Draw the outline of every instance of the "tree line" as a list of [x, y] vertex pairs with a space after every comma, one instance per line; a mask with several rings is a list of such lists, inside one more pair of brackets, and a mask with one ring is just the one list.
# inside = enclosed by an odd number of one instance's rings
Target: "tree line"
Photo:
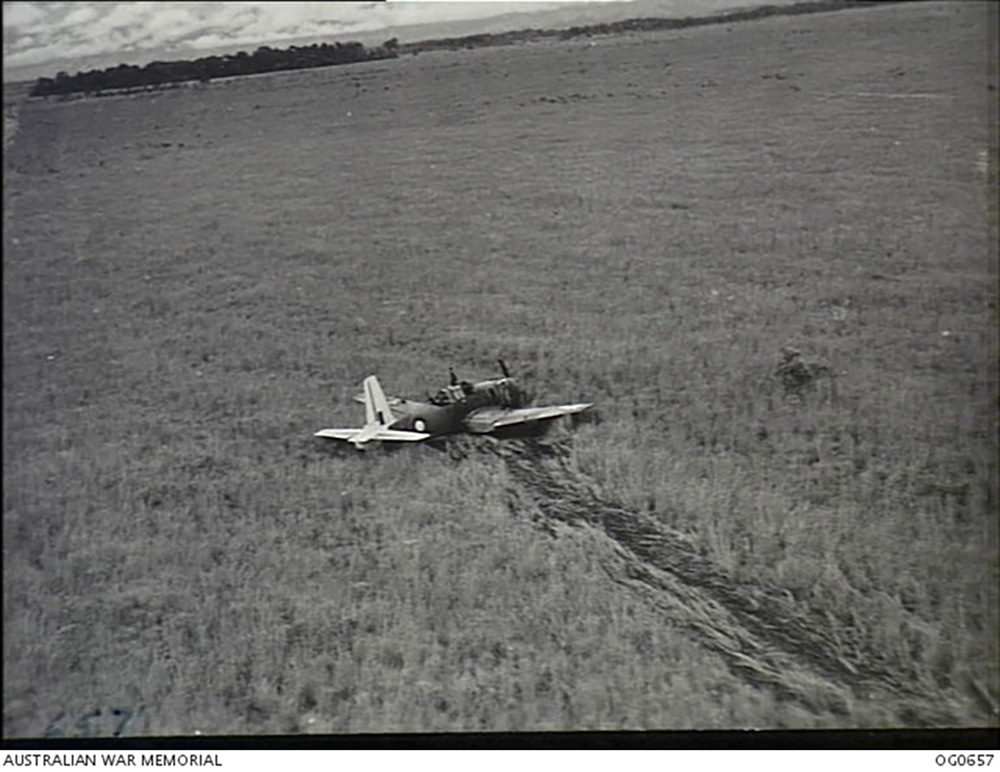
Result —
[[310, 46], [279, 49], [263, 46], [250, 54], [243, 51], [230, 55], [205, 57], [193, 60], [153, 61], [142, 67], [124, 64], [102, 70], [93, 70], [70, 75], [65, 72], [58, 73], [54, 79], [45, 77], [39, 78], [30, 92], [30, 96], [44, 96], [127, 88], [146, 87], [189, 81], [207, 81], [217, 78], [345, 64], [398, 56], [398, 42], [393, 38], [380, 46], [367, 48], [359, 42], [314, 44]]

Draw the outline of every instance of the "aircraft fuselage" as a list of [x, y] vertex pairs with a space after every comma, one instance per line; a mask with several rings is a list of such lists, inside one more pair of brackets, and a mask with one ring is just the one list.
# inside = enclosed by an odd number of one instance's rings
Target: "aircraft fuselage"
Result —
[[452, 385], [439, 391], [434, 399], [436, 403], [400, 399], [392, 405], [393, 414], [398, 416], [390, 428], [429, 433], [436, 436], [443, 436], [470, 431], [463, 420], [472, 412], [484, 407], [496, 407], [515, 408], [524, 404], [524, 395], [514, 378], [501, 378], [472, 384], [466, 382]]

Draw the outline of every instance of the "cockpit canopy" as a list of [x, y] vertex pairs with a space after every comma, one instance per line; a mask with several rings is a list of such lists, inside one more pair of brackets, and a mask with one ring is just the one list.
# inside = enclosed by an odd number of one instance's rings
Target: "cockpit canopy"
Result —
[[523, 406], [525, 399], [524, 393], [520, 386], [514, 378], [506, 377], [479, 382], [475, 384], [465, 381], [453, 383], [439, 390], [430, 399], [431, 403], [438, 406], [448, 406], [473, 397], [478, 404], [514, 408]]
[[437, 391], [430, 399], [431, 404], [439, 406], [445, 406], [457, 403], [466, 399], [474, 393], [474, 386], [466, 380], [460, 383], [452, 384]]
[[514, 408], [522, 407], [526, 401], [524, 392], [516, 380], [510, 376], [477, 383], [474, 388], [475, 392], [489, 397], [488, 404], [495, 404], [503, 407]]

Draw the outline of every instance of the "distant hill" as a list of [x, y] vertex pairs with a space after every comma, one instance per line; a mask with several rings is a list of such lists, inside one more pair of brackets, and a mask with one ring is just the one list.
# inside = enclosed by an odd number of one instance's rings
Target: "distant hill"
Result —
[[[398, 37], [389, 38], [381, 45], [368, 48], [358, 41], [289, 46], [278, 50], [264, 45], [251, 54], [241, 51], [235, 54], [205, 56], [190, 60], [152, 61], [142, 67], [126, 64], [71, 74], [61, 70], [54, 78], [40, 77], [31, 90], [31, 96], [43, 96], [106, 92], [117, 89], [142, 89], [197, 80], [204, 81], [224, 77], [346, 64], [375, 59], [394, 58], [401, 53], [415, 54], [425, 50], [469, 48], [504, 45], [543, 39], [569, 39], [627, 32], [673, 29], [750, 20], [769, 16], [801, 14], [874, 4], [879, 0], [808, 0], [803, 2], [726, 9], [696, 16], [658, 16], [642, 18], [631, 17], [616, 21], [593, 22], [570, 26], [534, 27], [498, 32], [487, 32], [418, 40], [410, 43], [400, 43]], [[565, 14], [556, 10], [536, 14], [532, 20], [565, 19]], [[637, 9], [636, 3], [649, 4], [651, 0], [635, 0], [623, 4], [633, 11]], [[445, 29], [444, 25], [420, 25], [424, 32]], [[701, 0], [701, 8], [716, 3], [720, 5], [726, 0]], [[494, 20], [494, 26], [505, 28], [503, 16]], [[685, 0], [675, 0], [673, 6], [680, 7]], [[447, 29], [468, 28], [450, 24]]]
[[[353, 29], [341, 36], [318, 35], [264, 39], [247, 44], [195, 49], [181, 45], [136, 51], [118, 52], [52, 61], [45, 64], [15, 69], [4, 68], [4, 82], [33, 80], [41, 76], [54, 77], [59, 70], [71, 73], [114, 67], [124, 63], [138, 67], [156, 60], [165, 61], [235, 54], [239, 49], [251, 50], [261, 45], [288, 47], [327, 43], [356, 41], [370, 47], [392, 38], [408, 43], [429, 39], [506, 32], [530, 28], [561, 28], [579, 25], [610, 23], [630, 18], [649, 17], [672, 18], [706, 15], [729, 9], [759, 6], [762, 0], [628, 0], [624, 2], [566, 2], [554, 9], [541, 4], [517, 3], [512, 11], [509, 4], [495, 4], [505, 10], [495, 15], [473, 19], [382, 27], [375, 29]], [[797, 0], [771, 0], [770, 5], [791, 5]]]
[[[509, 44], [547, 38], [568, 39], [631, 32], [673, 29], [743, 21], [778, 15], [791, 15], [835, 10], [845, 8], [876, 4], [881, 0], [807, 0], [799, 2], [726, 9], [695, 16], [675, 16], [629, 17], [616, 21], [594, 22], [570, 26], [538, 27], [493, 33], [482, 32], [463, 36], [428, 39], [402, 44], [399, 48], [400, 53], [416, 53], [423, 50], [468, 48]], [[644, 5], [649, 0], [640, 0]]]
[[[526, 4], [513, 11], [485, 18], [394, 27], [380, 32], [384, 37], [386, 32], [404, 44], [423, 40], [481, 34], [498, 34], [532, 28], [554, 29], [575, 26], [603, 24], [638, 18], [675, 18], [704, 16], [729, 10], [743, 9], [765, 5], [761, 0], [628, 0], [624, 2], [602, 2], [566, 3], [560, 8], [541, 10], [521, 10]], [[793, 5], [801, 0], [775, 0], [765, 4], [773, 6]]]

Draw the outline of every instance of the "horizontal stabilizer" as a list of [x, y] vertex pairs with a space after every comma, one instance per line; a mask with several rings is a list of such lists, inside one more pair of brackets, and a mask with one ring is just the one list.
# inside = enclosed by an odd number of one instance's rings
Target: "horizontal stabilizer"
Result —
[[403, 430], [384, 429], [375, 435], [374, 439], [380, 441], [421, 441], [429, 438], [433, 435], [427, 433]]
[[373, 441], [419, 441], [428, 439], [432, 434], [410, 431], [379, 428], [375, 431], [371, 432], [366, 429], [324, 429], [316, 432], [313, 436], [348, 441], [358, 444]]
[[315, 432], [314, 436], [342, 440], [349, 440], [362, 432], [362, 429], [324, 429], [319, 431]]

